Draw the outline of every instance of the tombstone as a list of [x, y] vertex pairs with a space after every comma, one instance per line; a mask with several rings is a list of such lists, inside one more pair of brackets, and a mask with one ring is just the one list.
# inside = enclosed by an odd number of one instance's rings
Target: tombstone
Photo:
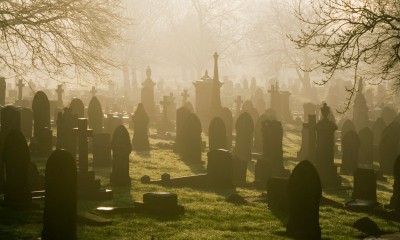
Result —
[[289, 237], [297, 239], [321, 239], [321, 229], [319, 223], [319, 206], [322, 193], [321, 182], [318, 173], [310, 161], [301, 161], [294, 169], [290, 177], [288, 185], [289, 205], [289, 216], [288, 223], [286, 227], [286, 232]]
[[134, 130], [132, 141], [132, 150], [137, 151], [149, 151], [150, 147], [148, 138], [148, 134], [149, 128], [148, 129], [149, 120], [150, 120], [146, 112], [142, 103], [139, 103], [137, 108], [133, 116], [132, 117], [133, 126]]
[[222, 149], [227, 149], [227, 138], [225, 125], [222, 119], [218, 117], [216, 117], [211, 120], [208, 133], [209, 135], [209, 151], [213, 150]]
[[186, 104], [188, 99], [190, 95], [189, 96], [188, 91], [187, 89], [183, 89], [185, 90], [181, 93], [182, 99], [182, 106], [186, 106], [184, 105]]
[[14, 128], [15, 129], [10, 130], [5, 139], [3, 147], [3, 152], [2, 156], [5, 166], [5, 177], [4, 200], [4, 205], [14, 208], [28, 208], [31, 206], [32, 202], [31, 194], [29, 184], [29, 174], [30, 154], [28, 146], [24, 136], [19, 130]]
[[233, 120], [232, 113], [230, 109], [226, 107], [224, 107], [221, 112], [220, 117], [223, 121], [225, 125], [227, 137], [227, 148], [229, 151], [232, 147], [233, 135]]
[[201, 123], [199, 119], [196, 114], [190, 113], [186, 118], [183, 125], [182, 132], [182, 159], [187, 162], [199, 163], [201, 160], [202, 140], [201, 136], [202, 128]]
[[233, 186], [232, 181], [232, 161], [233, 161], [231, 153], [227, 150], [221, 149], [215, 149], [217, 150], [212, 150], [207, 153], [208, 158], [207, 165], [207, 174], [209, 182], [209, 187], [218, 187], [227, 188]]
[[393, 109], [389, 107], [384, 107], [381, 112], [381, 118], [385, 121], [386, 125], [388, 125], [393, 121], [397, 114], [396, 110]]
[[110, 175], [110, 181], [111, 185], [116, 186], [130, 186], [131, 182], [129, 175], [129, 156], [132, 150], [131, 142], [129, 134], [125, 127], [121, 125], [116, 128], [113, 136], [111, 144], [113, 159], [112, 167], [112, 171]]
[[94, 130], [92, 131], [95, 133], [100, 133], [102, 132], [103, 124], [103, 113], [101, 105], [97, 97], [93, 96], [89, 103], [88, 108], [88, 120], [89, 128]]
[[354, 131], [350, 130], [352, 131], [347, 132], [343, 139], [342, 140], [342, 158], [341, 173], [344, 174], [352, 174], [354, 171], [358, 166], [358, 158], [359, 154], [360, 140], [358, 134]]
[[108, 133], [111, 135], [113, 134], [115, 130], [119, 125], [123, 125], [123, 121], [122, 117], [118, 116], [116, 116], [113, 114], [107, 114], [107, 118], [105, 119], [104, 128], [104, 132]]
[[317, 113], [317, 105], [313, 104], [315, 103], [307, 102], [309, 103], [304, 103], [303, 106], [303, 112], [304, 112], [303, 116], [304, 122], [309, 122], [308, 117], [311, 113], [311, 115], [316, 115]]
[[345, 206], [357, 210], [370, 210], [374, 207], [378, 205], [376, 187], [377, 189], [377, 177], [375, 172], [373, 169], [369, 169], [357, 168], [354, 172], [354, 186], [352, 196], [352, 200], [346, 203]]
[[352, 121], [348, 119], [343, 123], [343, 125], [341, 129], [341, 139], [343, 139], [346, 134], [350, 131], [354, 131], [356, 130], [354, 125]]
[[20, 112], [21, 118], [21, 130], [27, 140], [32, 138], [33, 126], [33, 113], [31, 109], [29, 108], [22, 108]]
[[161, 122], [158, 123], [157, 129], [157, 133], [163, 135], [167, 132], [169, 131], [173, 131], [174, 129], [174, 127], [172, 123], [168, 117], [168, 109], [171, 104], [171, 103], [168, 96], [164, 96], [163, 99], [163, 101], [160, 101], [160, 105], [162, 106], [162, 110], [163, 109]]
[[380, 167], [381, 171], [385, 174], [392, 174], [392, 168], [399, 153], [400, 131], [400, 124], [394, 121], [385, 128], [383, 132], [381, 137], [381, 141], [379, 147]]
[[254, 126], [253, 121], [250, 115], [246, 111], [245, 113], [240, 114], [236, 122], [236, 141], [233, 153], [234, 157], [233, 166], [234, 175], [233, 173], [233, 180], [236, 185], [242, 185], [246, 183], [247, 165], [248, 162], [251, 161], [251, 151], [253, 143], [253, 134]]
[[93, 130], [88, 128], [87, 124], [88, 120], [89, 119], [83, 118], [78, 118], [78, 127], [74, 128], [74, 132], [77, 137], [78, 149], [78, 166], [79, 172], [88, 172], [88, 137], [92, 137], [93, 135]]
[[334, 151], [335, 147], [334, 136], [337, 126], [332, 122], [328, 118], [328, 114], [330, 113], [330, 109], [325, 102], [321, 109], [322, 119], [317, 123], [316, 130], [317, 134], [316, 141], [316, 166], [319, 173], [321, 177], [322, 187], [337, 187], [341, 185], [341, 179], [337, 172], [337, 168], [334, 163]]
[[359, 131], [364, 128], [369, 126], [369, 122], [368, 109], [367, 103], [363, 93], [363, 79], [359, 80], [358, 90], [354, 100], [353, 115], [353, 120], [357, 131]]
[[77, 225], [76, 221], [77, 211], [77, 171], [74, 159], [71, 154], [63, 150], [55, 150], [49, 158], [46, 165], [45, 182], [45, 190], [46, 194], [43, 218], [43, 229], [40, 237], [44, 240], [60, 239], [61, 240], [73, 240], [77, 239]]
[[4, 77], [0, 77], [0, 105], [3, 106], [5, 105], [6, 89], [6, 82]]
[[262, 154], [263, 152], [263, 145], [262, 128], [263, 124], [268, 118], [266, 114], [262, 114], [258, 119], [255, 126], [254, 133], [254, 144], [253, 148], [254, 152]]
[[394, 184], [393, 185], [393, 192], [392, 196], [390, 200], [390, 207], [394, 209], [397, 216], [399, 216], [400, 214], [400, 154], [396, 159], [395, 163], [393, 167]]
[[23, 98], [23, 87], [26, 85], [24, 84], [22, 79], [19, 79], [17, 84], [16, 85], [18, 88], [18, 96], [17, 101], [19, 104], [20, 105]]
[[359, 155], [359, 163], [364, 164], [371, 166], [373, 165], [373, 158], [374, 150], [373, 152], [374, 146], [374, 137], [373, 133], [371, 129], [367, 127], [360, 130], [359, 135], [360, 142]]
[[258, 118], [259, 118], [259, 114], [255, 108], [254, 108], [253, 104], [250, 100], [246, 100], [248, 101], [245, 101], [242, 107], [242, 113], [245, 112], [249, 113], [253, 121], [253, 126], [255, 125]]
[[170, 93], [169, 97], [168, 98], [170, 104], [169, 105], [167, 111], [167, 115], [169, 120], [173, 121], [177, 120], [175, 119], [176, 117], [176, 105], [177, 105], [175, 101], [175, 97], [174, 97], [173, 93]]
[[242, 98], [241, 96], [237, 96], [236, 101], [235, 99], [236, 107], [236, 118], [238, 118], [240, 114], [243, 102]]
[[284, 178], [272, 177], [268, 179], [267, 184], [267, 191], [268, 195], [267, 200], [268, 208], [274, 211], [276, 210], [287, 213], [288, 211], [288, 191], [287, 191], [289, 180], [288, 178]]
[[95, 85], [94, 87], [93, 85], [90, 91], [92, 98], [96, 96], [97, 92]]
[[52, 148], [52, 134], [50, 124], [50, 104], [48, 99], [45, 93], [41, 91], [36, 92], [32, 101], [32, 105], [34, 126], [34, 140], [35, 141], [31, 142], [33, 152], [37, 152], [41, 156], [48, 157], [51, 152]]
[[374, 146], [373, 151], [374, 149], [373, 158], [374, 156], [374, 161], [378, 162], [379, 160], [379, 146], [381, 141], [382, 135], [383, 132], [386, 127], [386, 123], [385, 122], [382, 118], [378, 118], [374, 123], [372, 127], [374, 139]]
[[148, 66], [146, 70], [146, 76], [147, 76], [146, 80], [142, 83], [141, 98], [141, 104], [142, 102], [144, 108], [150, 119], [150, 120], [154, 121], [155, 109], [154, 90], [154, 86], [157, 84], [151, 80], [151, 70], [149, 66]]
[[70, 103], [69, 108], [71, 109], [72, 113], [72, 114], [76, 114], [78, 118], [84, 118], [84, 110], [85, 108], [83, 103], [82, 100], [78, 99], [79, 98], [74, 98]]
[[59, 107], [63, 107], [63, 97], [64, 89], [63, 89], [61, 84], [60, 84], [58, 85], [57, 86], [56, 92], [57, 94], [57, 106]]
[[93, 161], [96, 167], [97, 166], [111, 166], [112, 161], [111, 160], [111, 138], [109, 134], [107, 133], [93, 133]]
[[183, 127], [186, 119], [190, 114], [191, 113], [189, 109], [183, 106], [179, 108], [178, 107], [176, 114], [176, 135], [174, 147], [174, 152], [177, 153], [182, 153], [184, 141], [183, 138], [184, 129]]
[[71, 109], [69, 108], [64, 108], [64, 111], [59, 113], [57, 119], [57, 137], [56, 148], [59, 149], [64, 149], [70, 153], [73, 157], [75, 160], [76, 156], [77, 146], [76, 147], [77, 142], [76, 137], [73, 131], [74, 125], [77, 121], [77, 115], [72, 113]]

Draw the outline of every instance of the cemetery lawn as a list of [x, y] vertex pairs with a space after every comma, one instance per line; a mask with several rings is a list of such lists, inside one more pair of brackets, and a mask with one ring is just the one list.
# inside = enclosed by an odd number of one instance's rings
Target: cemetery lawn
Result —
[[[184, 188], [170, 188], [154, 185], [140, 184], [140, 177], [147, 175], [154, 179], [159, 179], [161, 174], [167, 172], [173, 177], [192, 175], [206, 172], [206, 164], [189, 165], [182, 162], [176, 154], [172, 152], [172, 141], [151, 139], [151, 144], [154, 149], [149, 153], [132, 153], [130, 158], [132, 185], [130, 189], [114, 189], [114, 199], [110, 201], [78, 201], [78, 211], [90, 211], [99, 206], [112, 206], [121, 207], [132, 206], [134, 201], [141, 201], [143, 193], [155, 191], [166, 191], [178, 194], [178, 202], [185, 207], [185, 214], [177, 217], [156, 217], [151, 215], [131, 213], [105, 214], [100, 215], [113, 220], [112, 226], [89, 226], [78, 222], [78, 239], [87, 240], [97, 240], [101, 239], [114, 240], [151, 239], [151, 235], [156, 239], [285, 239], [285, 225], [288, 217], [281, 213], [272, 213], [260, 197], [263, 191], [252, 188], [244, 188], [228, 189], [219, 191]], [[352, 212], [330, 206], [320, 206], [320, 222], [323, 239], [359, 239], [363, 234], [350, 226], [359, 218], [368, 216], [375, 221], [382, 230], [389, 232], [399, 231], [400, 224], [384, 220], [369, 214]], [[12, 211], [0, 207], [0, 239], [38, 239], [42, 228], [43, 200], [34, 200], [41, 208], [27, 211]], [[284, 146], [286, 162], [286, 167], [292, 170], [296, 163], [293, 159], [299, 147], [300, 139], [298, 130], [285, 126]], [[389, 203], [392, 190], [393, 179], [389, 177], [387, 182], [378, 181], [378, 201], [383, 204]], [[352, 189], [324, 191], [323, 196], [342, 203], [350, 199]], [[110, 168], [94, 168], [97, 177], [101, 179], [102, 185], [109, 188], [109, 178]], [[249, 202], [244, 205], [237, 205], [226, 202], [225, 198], [236, 191]], [[247, 181], [252, 182], [254, 178], [254, 162], [249, 164]], [[34, 158], [33, 161], [37, 163], [40, 171], [44, 174], [45, 159]], [[351, 186], [353, 181], [351, 176], [344, 176], [344, 186]], [[208, 159], [204, 151], [203, 160]]]

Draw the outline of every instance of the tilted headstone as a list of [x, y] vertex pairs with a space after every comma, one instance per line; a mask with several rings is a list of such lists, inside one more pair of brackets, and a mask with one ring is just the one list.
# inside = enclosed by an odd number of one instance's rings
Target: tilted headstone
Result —
[[359, 149], [360, 145], [360, 141], [358, 135], [355, 131], [351, 130], [352, 131], [348, 131], [342, 140], [342, 158], [341, 173], [348, 174], [352, 174], [354, 171], [358, 166]]
[[72, 240], [77, 239], [77, 171], [75, 161], [70, 153], [64, 150], [55, 150], [48, 159], [45, 172], [45, 190], [46, 194], [44, 211], [43, 216], [43, 229], [40, 237], [44, 240], [51, 240], [55, 239], [66, 240]]
[[262, 114], [257, 120], [254, 131], [254, 146], [253, 148], [256, 153], [258, 153], [262, 154], [263, 152], [263, 137], [262, 130], [263, 124], [268, 118], [266, 114]]
[[142, 103], [139, 103], [137, 108], [133, 116], [132, 117], [133, 126], [134, 130], [132, 141], [132, 150], [137, 151], [148, 151], [150, 150], [150, 146], [148, 136], [149, 129], [148, 125], [150, 120], [144, 108]]
[[89, 128], [93, 129], [93, 132], [96, 133], [100, 133], [102, 132], [103, 124], [103, 113], [101, 105], [97, 97], [93, 96], [89, 103], [88, 108], [88, 120]]
[[392, 168], [397, 157], [399, 153], [400, 133], [400, 124], [394, 121], [385, 128], [382, 134], [381, 141], [379, 147], [380, 166], [381, 170], [384, 174], [392, 174]]
[[113, 157], [112, 172], [110, 176], [110, 183], [114, 186], [130, 186], [131, 182], [129, 175], [129, 156], [132, 150], [131, 142], [129, 134], [125, 127], [121, 125], [116, 128], [113, 136], [111, 144], [112, 152]]
[[290, 177], [288, 185], [289, 205], [289, 216], [288, 223], [286, 227], [286, 232], [288, 236], [297, 239], [321, 239], [321, 229], [319, 223], [319, 206], [322, 193], [321, 182], [318, 173], [310, 161], [301, 161], [294, 169]]
[[367, 127], [360, 130], [358, 135], [359, 135], [360, 142], [359, 155], [359, 163], [368, 165], [372, 166], [373, 164], [374, 135], [371, 129]]
[[209, 134], [209, 151], [219, 149], [227, 149], [227, 141], [226, 130], [225, 125], [222, 119], [218, 117], [216, 117], [211, 120], [209, 127], [208, 136]]
[[96, 166], [111, 166], [112, 161], [111, 160], [111, 138], [109, 134], [107, 133], [93, 133], [93, 161]]
[[17, 129], [13, 129], [8, 133], [3, 146], [3, 152], [2, 156], [5, 164], [5, 178], [4, 201], [5, 205], [15, 208], [28, 208], [31, 206], [32, 202], [31, 194], [29, 184], [29, 174], [30, 154], [28, 145], [23, 134]]
[[199, 119], [196, 114], [190, 113], [186, 118], [183, 125], [182, 134], [183, 138], [182, 139], [183, 144], [182, 145], [182, 160], [189, 162], [201, 162], [202, 140], [201, 136], [202, 128], [201, 123]]

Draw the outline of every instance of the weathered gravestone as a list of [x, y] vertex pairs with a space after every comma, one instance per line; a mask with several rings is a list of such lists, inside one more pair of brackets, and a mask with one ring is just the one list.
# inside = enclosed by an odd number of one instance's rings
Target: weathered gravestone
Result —
[[302, 142], [300, 150], [297, 154], [297, 159], [301, 161], [307, 159], [314, 164], [316, 164], [316, 115], [309, 115], [308, 118], [308, 123], [303, 123], [302, 136]]
[[103, 113], [101, 105], [97, 97], [93, 96], [89, 103], [88, 108], [88, 120], [89, 128], [93, 129], [94, 134], [95, 133], [99, 133], [102, 132], [103, 124]]
[[23, 134], [17, 129], [13, 129], [8, 133], [4, 143], [2, 157], [5, 164], [5, 178], [4, 201], [5, 206], [16, 208], [28, 208], [32, 206], [32, 201], [29, 183], [29, 176], [30, 154], [28, 145]]
[[43, 91], [36, 92], [32, 101], [32, 105], [34, 126], [34, 137], [31, 143], [31, 147], [33, 152], [41, 156], [48, 157], [52, 150], [52, 132], [50, 126], [50, 104], [48, 99], [46, 95]]
[[374, 161], [378, 162], [379, 158], [379, 146], [381, 141], [382, 135], [383, 132], [386, 127], [386, 123], [385, 122], [382, 118], [378, 118], [374, 123], [372, 127], [374, 139]]
[[142, 102], [145, 109], [147, 114], [148, 114], [151, 121], [154, 121], [155, 113], [155, 109], [154, 90], [154, 86], [157, 84], [151, 80], [151, 72], [152, 72], [149, 66], [148, 66], [146, 70], [146, 76], [147, 76], [146, 80], [142, 83], [141, 96], [141, 104]]
[[315, 103], [307, 102], [309, 103], [304, 103], [303, 106], [303, 113], [304, 111], [303, 118], [304, 122], [309, 122], [309, 118], [308, 120], [309, 115], [316, 115], [317, 113], [317, 105], [313, 104]]
[[290, 177], [288, 185], [289, 205], [289, 216], [288, 223], [286, 227], [286, 232], [288, 236], [297, 239], [311, 239], [316, 240], [321, 239], [321, 229], [319, 223], [319, 205], [322, 194], [321, 182], [318, 173], [310, 161], [305, 160], [299, 163], [294, 169]]
[[132, 141], [132, 150], [137, 151], [149, 151], [150, 149], [148, 134], [149, 129], [148, 126], [150, 120], [144, 108], [142, 103], [139, 103], [137, 108], [133, 116], [132, 117], [133, 126], [134, 130]]
[[123, 121], [122, 117], [114, 115], [115, 114], [107, 114], [107, 118], [105, 120], [104, 128], [104, 132], [108, 133], [111, 135], [113, 134], [115, 130], [119, 125], [123, 125]]
[[0, 77], [0, 105], [4, 106], [5, 105], [6, 91], [6, 82], [4, 77]]
[[375, 171], [372, 169], [367, 169], [357, 168], [354, 172], [354, 185], [352, 197], [352, 200], [346, 203], [345, 206], [352, 209], [364, 211], [369, 210], [378, 205], [377, 198], [376, 190], [377, 186], [377, 177]]
[[394, 121], [385, 128], [382, 134], [381, 141], [379, 147], [380, 165], [381, 171], [385, 174], [392, 174], [392, 168], [397, 157], [399, 153], [400, 131], [400, 124]]
[[254, 144], [253, 148], [254, 152], [262, 154], [263, 152], [263, 137], [262, 130], [263, 124], [268, 118], [266, 114], [262, 114], [257, 120], [254, 131]]
[[73, 131], [75, 121], [76, 123], [77, 121], [77, 115], [72, 113], [71, 109], [69, 108], [64, 108], [64, 111], [59, 113], [57, 119], [57, 139], [56, 148], [59, 149], [64, 149], [70, 153], [73, 157], [74, 159], [76, 158], [77, 146], [77, 140], [75, 135]]
[[288, 210], [288, 205], [289, 207], [288, 200], [289, 202], [287, 187], [288, 189], [289, 178], [284, 178], [272, 177], [268, 179], [267, 184], [267, 195], [268, 193], [267, 200], [268, 208], [274, 211], [279, 210], [277, 211], [285, 212], [285, 214]]
[[232, 134], [233, 136], [233, 120], [232, 113], [230, 109], [226, 107], [225, 106], [222, 110], [220, 114], [220, 118], [222, 119], [224, 123], [226, 128], [227, 140], [227, 148], [229, 151], [232, 147], [232, 143], [233, 139]]
[[396, 110], [393, 109], [389, 107], [384, 107], [381, 112], [381, 118], [385, 121], [386, 125], [388, 125], [393, 121], [397, 114]]
[[93, 161], [96, 166], [111, 166], [111, 138], [109, 134], [107, 133], [93, 133]]
[[328, 119], [328, 116], [330, 112], [330, 109], [325, 102], [321, 109], [322, 119], [318, 122], [316, 127], [317, 133], [316, 156], [316, 166], [321, 178], [322, 186], [325, 187], [337, 187], [341, 185], [341, 178], [337, 172], [337, 167], [334, 163], [334, 149], [335, 145], [334, 140], [334, 135], [337, 128], [333, 122]]
[[182, 149], [182, 158], [184, 161], [196, 163], [201, 162], [202, 140], [201, 136], [202, 128], [201, 123], [199, 119], [196, 114], [190, 113], [185, 120], [183, 128], [182, 130], [183, 134], [182, 142], [183, 140]]
[[346, 174], [352, 174], [357, 167], [358, 165], [358, 157], [359, 153], [360, 141], [357, 133], [356, 132], [351, 130], [351, 131], [347, 132], [346, 134], [342, 140], [342, 158], [341, 173]]
[[[77, 98], [75, 98], [71, 100], [69, 107], [71, 109], [72, 113], [72, 114], [76, 114], [78, 118], [84, 118], [84, 110], [85, 108], [83, 103], [81, 99]], [[76, 124], [75, 126], [77, 126]]]
[[74, 159], [71, 154], [63, 150], [55, 150], [49, 158], [46, 165], [45, 182], [45, 194], [46, 194], [43, 218], [43, 228], [41, 236], [43, 240], [51, 240], [55, 239], [64, 240], [72, 240], [77, 239], [77, 227], [76, 223], [77, 213], [77, 171]]
[[249, 113], [245, 112], [239, 115], [239, 117], [236, 122], [236, 140], [235, 147], [233, 151], [234, 159], [233, 165], [233, 169], [234, 175], [233, 174], [234, 183], [238, 185], [242, 185], [246, 183], [247, 165], [248, 162], [251, 161], [251, 153], [253, 142], [253, 134], [254, 126], [253, 121]]
[[111, 185], [116, 186], [130, 186], [131, 182], [129, 175], [129, 156], [132, 150], [132, 148], [129, 134], [126, 128], [122, 124], [116, 128], [116, 129], [113, 135], [112, 144], [111, 142], [112, 153], [113, 157], [112, 172], [110, 176], [110, 181]]
[[157, 123], [157, 133], [161, 135], [163, 135], [167, 132], [173, 131], [174, 130], [174, 126], [173, 124], [168, 117], [168, 109], [172, 103], [170, 101], [168, 96], [164, 96], [163, 101], [160, 101], [160, 105], [162, 106], [162, 117], [161, 121]]
[[227, 149], [227, 141], [226, 130], [225, 125], [222, 119], [218, 117], [216, 117], [211, 120], [209, 127], [208, 133], [209, 137], [209, 151], [219, 149]]
[[373, 133], [371, 129], [367, 127], [360, 130], [359, 135], [360, 142], [359, 155], [359, 163], [371, 166], [373, 165], [373, 155], [374, 141], [374, 137]]
[[343, 123], [343, 125], [341, 129], [341, 139], [343, 139], [346, 134], [350, 131], [355, 131], [355, 127], [352, 121], [348, 119]]
[[394, 209], [397, 216], [398, 218], [400, 215], [400, 156], [398, 156], [393, 167], [394, 184], [393, 185], [393, 192], [392, 196], [390, 200], [390, 204], [389, 206]]
[[21, 130], [23, 133], [26, 139], [30, 139], [32, 138], [33, 126], [33, 113], [31, 109], [29, 108], [22, 108], [20, 112], [21, 116]]
[[359, 80], [358, 90], [354, 99], [353, 114], [353, 120], [357, 131], [359, 131], [364, 128], [369, 126], [369, 122], [368, 109], [367, 103], [363, 93], [363, 79]]
[[176, 193], [162, 192], [153, 192], [151, 193], [147, 193], [143, 194], [143, 202], [134, 202], [135, 209], [139, 212], [143, 212], [150, 213], [155, 215], [168, 216], [172, 216], [182, 214], [184, 213], [184, 206], [178, 205], [178, 201]]
[[182, 153], [183, 149], [184, 140], [183, 139], [184, 127], [184, 123], [187, 117], [190, 115], [191, 111], [187, 108], [183, 106], [183, 107], [178, 108], [176, 112], [176, 135], [174, 147], [174, 152], [178, 153]]

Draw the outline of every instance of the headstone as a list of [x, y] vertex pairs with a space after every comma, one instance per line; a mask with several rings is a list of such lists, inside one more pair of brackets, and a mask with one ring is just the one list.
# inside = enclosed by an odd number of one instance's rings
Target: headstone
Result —
[[71, 109], [72, 113], [72, 114], [76, 114], [78, 118], [84, 118], [84, 108], [85, 108], [83, 103], [82, 100], [78, 99], [79, 98], [74, 98], [70, 103], [69, 108]]
[[359, 135], [360, 142], [359, 155], [359, 163], [364, 164], [371, 166], [373, 165], [373, 156], [374, 150], [373, 152], [374, 146], [374, 137], [373, 133], [371, 129], [367, 127], [360, 130]]
[[304, 122], [309, 122], [308, 117], [310, 115], [316, 115], [317, 113], [317, 105], [313, 104], [315, 103], [307, 102], [309, 103], [304, 103], [303, 106], [303, 113], [304, 111], [303, 118]]
[[93, 129], [93, 132], [96, 133], [100, 133], [102, 132], [103, 124], [103, 113], [101, 105], [97, 97], [93, 96], [89, 103], [88, 108], [88, 120], [89, 128]]
[[33, 126], [33, 113], [31, 109], [29, 108], [22, 108], [20, 112], [21, 118], [21, 130], [23, 133], [26, 139], [30, 139], [32, 138]]
[[93, 161], [96, 166], [111, 166], [111, 138], [109, 134], [107, 133], [93, 133]]
[[78, 118], [78, 127], [73, 129], [77, 137], [78, 149], [78, 168], [80, 172], [87, 172], [88, 170], [88, 138], [93, 136], [93, 131], [92, 129], [88, 129], [88, 119], [84, 118]]
[[176, 135], [174, 147], [174, 152], [178, 153], [182, 153], [183, 147], [183, 136], [184, 130], [183, 126], [186, 119], [190, 114], [191, 113], [189, 109], [183, 106], [179, 108], [178, 107], [176, 114]]
[[43, 218], [43, 228], [41, 236], [42, 240], [50, 240], [54, 239], [67, 240], [72, 240], [77, 239], [77, 226], [76, 222], [77, 206], [77, 172], [75, 162], [71, 154], [63, 150], [55, 150], [49, 158], [46, 165], [45, 182], [45, 192], [46, 194]]
[[175, 130], [174, 129], [174, 127], [172, 123], [168, 117], [168, 109], [171, 104], [171, 103], [168, 96], [164, 96], [163, 101], [160, 101], [160, 105], [162, 106], [162, 117], [161, 122], [158, 123], [157, 129], [157, 133], [163, 135], [167, 132]]
[[262, 114], [258, 119], [255, 126], [254, 133], [254, 146], [253, 148], [254, 152], [262, 154], [263, 152], [263, 143], [262, 130], [263, 124], [268, 118], [266, 114]]
[[242, 98], [241, 96], [237, 96], [236, 101], [235, 99], [236, 107], [236, 118], [238, 118], [239, 117], [243, 102]]
[[385, 128], [382, 134], [381, 141], [379, 147], [380, 166], [381, 170], [384, 174], [392, 174], [392, 168], [399, 153], [400, 133], [400, 124], [395, 121], [393, 121]]
[[18, 99], [17, 99], [19, 103], [22, 101], [23, 97], [23, 87], [26, 85], [24, 84], [22, 79], [19, 79], [17, 84], [16, 85], [18, 88]]
[[139, 103], [137, 108], [133, 116], [132, 117], [133, 126], [134, 130], [132, 141], [132, 150], [137, 151], [149, 151], [150, 147], [148, 137], [148, 133], [149, 129], [148, 125], [150, 120], [146, 112], [142, 103]]
[[369, 122], [368, 109], [367, 103], [363, 93], [363, 79], [359, 80], [358, 90], [354, 100], [353, 120], [357, 131], [359, 131], [364, 128], [369, 126]]
[[337, 172], [337, 168], [334, 163], [334, 151], [335, 147], [334, 136], [335, 132], [337, 129], [336, 125], [328, 119], [328, 114], [330, 113], [330, 109], [325, 102], [321, 109], [322, 119], [318, 122], [316, 127], [317, 133], [316, 158], [316, 166], [321, 177], [322, 187], [337, 187], [341, 185], [341, 179]]
[[113, 160], [112, 168], [112, 172], [110, 176], [110, 183], [114, 186], [130, 186], [131, 182], [129, 175], [129, 156], [132, 150], [131, 142], [129, 134], [126, 128], [122, 125], [119, 125], [116, 129], [113, 135], [111, 146], [112, 150]]
[[352, 121], [348, 119], [343, 123], [343, 125], [341, 129], [341, 139], [343, 139], [346, 134], [350, 131], [354, 131], [356, 130], [354, 125]]
[[50, 104], [48, 99], [46, 95], [43, 91], [39, 91], [35, 93], [32, 103], [33, 116], [34, 126], [34, 139], [33, 144], [31, 141], [32, 149], [33, 147], [33, 152], [37, 152], [40, 156], [48, 157], [51, 152], [52, 148], [52, 134], [50, 126]]
[[393, 121], [397, 114], [396, 110], [393, 109], [389, 107], [384, 107], [382, 110], [381, 115], [381, 119], [382, 117], [385, 122], [387, 126], [388, 125]]
[[289, 205], [289, 216], [288, 223], [286, 227], [286, 232], [289, 237], [297, 239], [321, 239], [321, 229], [319, 223], [319, 206], [322, 193], [321, 182], [318, 173], [310, 161], [301, 161], [294, 169], [290, 177], [288, 185]]
[[267, 200], [268, 208], [272, 210], [273, 211], [277, 210], [286, 213], [288, 212], [288, 205], [289, 207], [288, 200], [289, 202], [287, 187], [288, 189], [289, 178], [284, 178], [272, 177], [268, 179], [267, 184], [267, 194], [268, 192]]
[[59, 149], [64, 149], [70, 153], [73, 157], [74, 159], [76, 158], [77, 146], [77, 142], [76, 137], [73, 131], [75, 121], [76, 123], [77, 121], [77, 115], [72, 113], [71, 109], [69, 108], [64, 108], [64, 111], [59, 113], [57, 119], [57, 139], [56, 148]]
[[184, 121], [182, 132], [182, 159], [187, 162], [191, 162], [196, 163], [201, 162], [202, 139], [201, 136], [202, 128], [201, 123], [199, 119], [196, 114], [190, 113]]
[[398, 156], [393, 167], [393, 173], [394, 181], [393, 188], [393, 192], [392, 196], [390, 200], [390, 207], [392, 207], [395, 211], [396, 215], [399, 216], [400, 214], [400, 156]]
[[358, 134], [354, 131], [350, 130], [352, 131], [348, 131], [342, 140], [342, 158], [341, 173], [346, 174], [352, 174], [357, 167], [358, 167], [360, 140]]
[[143, 202], [134, 202], [135, 208], [140, 212], [144, 212], [154, 214], [154, 215], [171, 216], [182, 214], [184, 213], [184, 207], [179, 205], [178, 206], [178, 202], [177, 195], [173, 193], [163, 192], [154, 192], [148, 193], [143, 194]]
[[183, 89], [185, 90], [181, 93], [182, 99], [182, 106], [186, 106], [185, 105], [187, 102], [190, 95], [189, 96], [188, 91], [187, 89]]
[[372, 127], [374, 138], [374, 146], [373, 151], [374, 149], [373, 157], [375, 162], [379, 162], [379, 146], [381, 141], [382, 135], [383, 132], [386, 127], [386, 123], [385, 122], [382, 118], [378, 118], [374, 123]]
[[64, 91], [62, 87], [63, 86], [59, 84], [58, 86], [57, 84], [56, 94], [57, 92], [57, 106], [59, 107], [63, 107], [63, 95]]
[[30, 154], [28, 146], [24, 136], [18, 129], [13, 129], [8, 133], [3, 146], [3, 152], [2, 156], [5, 166], [5, 178], [4, 201], [4, 205], [14, 208], [28, 208], [31, 206], [32, 202], [31, 194], [29, 186], [29, 174]]
[[173, 94], [174, 93], [170, 93], [170, 95], [168, 97], [169, 103], [170, 103], [167, 110], [167, 115], [169, 120], [171, 121], [175, 121], [176, 115], [176, 105], [175, 98]]
[[6, 89], [6, 82], [4, 77], [0, 77], [0, 105], [3, 106], [5, 105]]
[[211, 120], [208, 133], [209, 137], [209, 151], [213, 150], [222, 149], [227, 149], [227, 138], [225, 125], [222, 119], [218, 117], [216, 117]]
[[154, 91], [154, 87], [156, 84], [151, 78], [151, 70], [149, 66], [148, 66], [146, 70], [146, 76], [147, 76], [146, 80], [142, 83], [141, 98], [141, 102], [143, 105], [147, 114], [148, 114], [149, 118], [154, 121], [155, 109]]
[[370, 210], [378, 204], [377, 199], [377, 195], [376, 191], [377, 185], [376, 180], [377, 182], [377, 177], [375, 171], [372, 169], [367, 169], [357, 168], [354, 172], [354, 187], [352, 196], [352, 200], [346, 203], [346, 207], [352, 208], [358, 210]]
[[209, 181], [210, 187], [220, 187], [225, 188], [233, 186], [232, 181], [232, 157], [231, 153], [227, 150], [221, 149], [216, 150], [212, 150], [208, 152], [207, 174]]
[[222, 119], [225, 125], [227, 137], [227, 148], [229, 151], [232, 147], [233, 135], [233, 120], [232, 113], [230, 109], [226, 107], [224, 107], [221, 112], [220, 118]]

